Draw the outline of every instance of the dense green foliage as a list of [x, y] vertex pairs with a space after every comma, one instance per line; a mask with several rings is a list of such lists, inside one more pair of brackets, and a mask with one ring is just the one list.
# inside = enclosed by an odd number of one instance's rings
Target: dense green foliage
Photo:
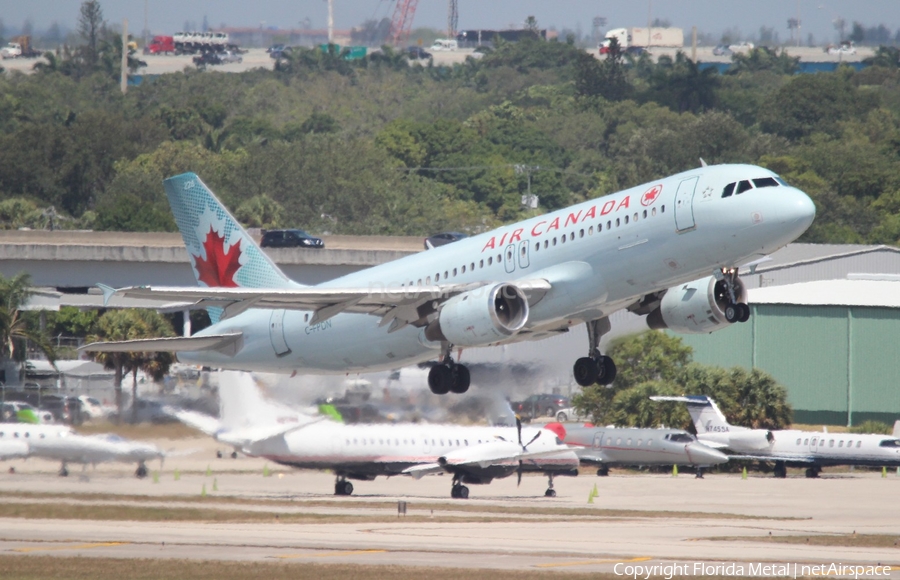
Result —
[[25, 75], [11, 72], [0, 77], [0, 227], [46, 227], [48, 206], [60, 214], [57, 226], [117, 230], [174, 230], [160, 181], [183, 171], [196, 171], [249, 226], [299, 226], [314, 232], [373, 234], [423, 234], [445, 229], [476, 231], [525, 216], [520, 197], [529, 189], [540, 197], [541, 210], [550, 210], [697, 166], [701, 157], [709, 163], [742, 162], [766, 165], [809, 193], [817, 202], [819, 216], [803, 241], [897, 243], [900, 238], [900, 73], [889, 49], [880, 50], [867, 70], [795, 76], [796, 60], [766, 48], [736, 56], [732, 74], [721, 76], [700, 68], [684, 56], [634, 59], [616, 52], [601, 60], [566, 42], [532, 40], [499, 44], [494, 50], [453, 67], [420, 66], [388, 48], [357, 61], [346, 61], [337, 50], [302, 49], [293, 53], [272, 71], [259, 69], [237, 74], [190, 70], [149, 79], [123, 96], [117, 87], [116, 40], [101, 27], [97, 37], [85, 26], [85, 43]]
[[598, 424], [645, 427], [664, 426], [695, 430], [684, 404], [650, 401], [649, 396], [706, 395], [714, 399], [731, 424], [755, 428], [780, 429], [790, 424], [792, 412], [787, 400], [787, 391], [768, 374], [757, 369], [749, 370], [738, 367], [726, 369], [691, 362], [691, 349], [683, 344], [680, 338], [658, 331], [646, 332], [614, 341], [608, 353], [616, 361], [619, 371], [616, 379], [610, 387], [594, 386], [586, 388], [574, 398], [574, 404]]

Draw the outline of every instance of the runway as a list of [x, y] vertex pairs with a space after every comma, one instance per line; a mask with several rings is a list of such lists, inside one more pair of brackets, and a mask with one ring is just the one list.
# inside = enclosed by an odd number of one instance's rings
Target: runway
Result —
[[[258, 460], [220, 460], [207, 472], [160, 473], [158, 481], [133, 479], [129, 467], [109, 468], [92, 473], [89, 479], [63, 478], [38, 470], [0, 475], [0, 507], [25, 502], [37, 506], [44, 504], [117, 505], [123, 511], [144, 506], [254, 512], [256, 521], [148, 521], [0, 518], [0, 554], [19, 555], [154, 558], [264, 562], [284, 561], [506, 570], [560, 570], [590, 573], [623, 571], [622, 566], [709, 562], [892, 565], [900, 577], [900, 549], [893, 547], [833, 546], [769, 543], [762, 540], [772, 536], [871, 534], [900, 535], [894, 511], [900, 476], [868, 472], [829, 475], [813, 481], [800, 476], [781, 480], [768, 476], [710, 475], [699, 481], [691, 475], [613, 475], [602, 479], [592, 475], [556, 479], [557, 498], [545, 498], [546, 478], [528, 475], [517, 488], [515, 477], [472, 488], [472, 500], [450, 500], [448, 477], [378, 479], [372, 482], [356, 482], [353, 497], [333, 497], [333, 477], [327, 473], [286, 471], [263, 476]], [[290, 515], [318, 516], [313, 523], [290, 523]], [[407, 501], [407, 516], [397, 516], [397, 501]], [[599, 495], [589, 504], [589, 494], [596, 483]]]

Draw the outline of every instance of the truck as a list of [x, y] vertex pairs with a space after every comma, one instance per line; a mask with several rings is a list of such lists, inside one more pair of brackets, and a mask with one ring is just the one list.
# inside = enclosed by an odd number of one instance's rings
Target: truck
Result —
[[152, 40], [145, 49], [145, 54], [174, 54], [176, 50], [173, 36], [154, 36]]
[[222, 52], [227, 50], [240, 51], [238, 46], [230, 43], [228, 33], [222, 32], [176, 32], [172, 37], [176, 54], [192, 54], [210, 52]]
[[31, 41], [31, 37], [27, 35], [23, 35], [15, 37], [4, 47], [0, 51], [0, 55], [3, 59], [14, 58], [36, 58], [41, 56], [42, 52], [33, 48]]
[[638, 53], [645, 49], [653, 47], [678, 48], [683, 47], [684, 43], [683, 29], [677, 28], [664, 28], [660, 27], [646, 28], [633, 27], [612, 29], [607, 32], [599, 48], [601, 54], [608, 53], [609, 45], [612, 38], [616, 38], [621, 50], [631, 53]]

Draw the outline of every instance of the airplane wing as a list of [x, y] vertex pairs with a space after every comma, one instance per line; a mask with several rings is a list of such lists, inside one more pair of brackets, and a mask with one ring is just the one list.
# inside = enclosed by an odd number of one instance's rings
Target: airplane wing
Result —
[[573, 452], [570, 447], [563, 445], [558, 445], [533, 451], [523, 450], [521, 446], [515, 443], [503, 441], [496, 441], [454, 450], [439, 458], [438, 463], [429, 463], [416, 465], [406, 469], [401, 473], [411, 475], [418, 479], [425, 475], [443, 472], [448, 472], [468, 468], [486, 468], [499, 463], [506, 463], [555, 455], [568, 452]]
[[593, 465], [602, 465], [606, 463], [607, 459], [601, 455], [591, 454], [582, 454], [575, 451], [581, 463]]
[[211, 335], [184, 337], [175, 337], [129, 340], [114, 342], [96, 342], [79, 347], [78, 351], [97, 352], [169, 352], [215, 350], [227, 355], [235, 355], [242, 346], [242, 332]]
[[[308, 324], [315, 325], [343, 312], [364, 313], [380, 316], [382, 326], [390, 324], [390, 333], [408, 324], [421, 326], [427, 323], [426, 317], [436, 311], [439, 304], [456, 295], [484, 286], [489, 283], [479, 283], [398, 287], [340, 288], [307, 287], [297, 288], [270, 288], [168, 287], [150, 286], [128, 287], [115, 290], [104, 286], [104, 294], [107, 299], [115, 295], [163, 302], [180, 301], [191, 302], [194, 307], [224, 307], [224, 318], [231, 317], [251, 308], [263, 308], [314, 311]], [[530, 305], [538, 302], [552, 287], [544, 278], [511, 282], [526, 294]]]
[[769, 455], [761, 454], [757, 455], [747, 454], [728, 454], [729, 459], [740, 459], [764, 461], [781, 461], [793, 463], [815, 464], [819, 462], [814, 456], [777, 455]]

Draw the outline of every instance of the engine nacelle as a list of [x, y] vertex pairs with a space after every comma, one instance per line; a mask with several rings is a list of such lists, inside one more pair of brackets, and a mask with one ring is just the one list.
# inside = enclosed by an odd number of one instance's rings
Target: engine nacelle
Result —
[[[710, 333], [731, 325], [726, 319], [724, 310], [728, 304], [728, 296], [725, 282], [711, 276], [706, 278], [668, 289], [660, 302], [660, 306], [647, 316], [647, 325], [653, 329], [669, 329], [677, 333], [690, 334]], [[747, 303], [747, 292], [740, 279], [735, 277], [735, 296], [738, 302]]]
[[430, 323], [425, 330], [425, 338], [430, 341], [445, 341], [457, 346], [481, 346], [507, 339], [523, 328], [527, 321], [529, 312], [528, 301], [521, 289], [511, 284], [498, 284], [491, 287], [477, 288], [449, 299], [442, 307], [437, 319]]
[[730, 432], [728, 447], [736, 451], [741, 450], [750, 450], [759, 451], [769, 449], [774, 439], [772, 432], [767, 430], [752, 429], [754, 430]]

